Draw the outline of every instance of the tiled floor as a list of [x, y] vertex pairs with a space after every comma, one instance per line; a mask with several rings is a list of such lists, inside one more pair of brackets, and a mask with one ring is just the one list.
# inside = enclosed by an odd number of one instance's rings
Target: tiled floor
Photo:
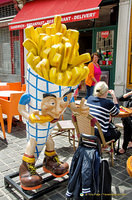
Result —
[[[17, 126], [16, 127], [12, 127], [12, 133], [10, 134], [6, 133], [7, 137], [7, 145], [2, 139], [3, 136], [1, 130], [0, 133], [0, 200], [20, 200], [24, 198], [13, 188], [6, 189], [4, 185], [4, 177], [18, 171], [22, 156], [24, 152], [26, 144], [26, 139], [25, 124], [20, 122], [17, 122]], [[126, 163], [127, 159], [131, 154], [132, 156], [132, 149], [130, 149], [123, 155], [116, 155], [115, 158], [115, 163], [114, 167], [110, 167], [110, 169], [112, 176], [112, 200], [120, 199], [121, 200], [131, 200], [132, 198], [132, 178], [127, 174], [126, 167]], [[67, 138], [59, 136], [58, 136], [54, 138], [56, 150], [59, 155], [60, 159], [69, 163], [70, 165], [74, 151]], [[62, 183], [60, 187], [38, 198], [40, 200], [64, 200], [65, 198], [65, 194], [67, 186], [67, 181], [63, 183]], [[68, 107], [64, 116], [64, 119], [70, 119], [71, 117], [71, 113]], [[42, 152], [39, 159], [36, 164], [38, 164], [42, 163], [44, 157]], [[41, 169], [40, 167], [39, 172], [43, 174], [42, 167]], [[53, 183], [57, 182], [53, 179]], [[5, 124], [5, 128], [7, 131], [7, 128]]]

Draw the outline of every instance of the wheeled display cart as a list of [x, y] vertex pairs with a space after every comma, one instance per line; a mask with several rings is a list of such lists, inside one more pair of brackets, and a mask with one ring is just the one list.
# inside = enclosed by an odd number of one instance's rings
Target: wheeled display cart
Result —
[[[43, 176], [42, 187], [40, 189], [32, 191], [24, 190], [21, 188], [19, 178], [19, 172], [14, 172], [16, 173], [13, 173], [4, 177], [5, 189], [13, 188], [17, 191], [23, 196], [24, 200], [30, 200], [35, 199], [59, 187], [65, 182], [68, 180], [68, 175], [65, 176], [61, 178], [57, 178], [51, 175], [46, 174], [42, 172], [43, 174], [42, 178]], [[36, 167], [38, 170], [41, 166], [42, 168], [42, 164], [41, 164]]]

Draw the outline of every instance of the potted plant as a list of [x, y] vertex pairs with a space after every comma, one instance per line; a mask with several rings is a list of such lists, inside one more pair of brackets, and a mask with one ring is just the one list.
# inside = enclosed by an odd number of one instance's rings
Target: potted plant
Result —
[[106, 56], [106, 52], [103, 52], [102, 57], [102, 65], [106, 65], [106, 61], [105, 60]]
[[108, 52], [108, 65], [112, 65], [112, 53], [110, 52]]

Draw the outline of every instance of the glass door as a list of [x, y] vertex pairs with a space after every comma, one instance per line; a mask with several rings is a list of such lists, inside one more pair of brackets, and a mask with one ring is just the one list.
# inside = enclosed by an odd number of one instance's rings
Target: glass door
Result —
[[108, 31], [103, 31], [97, 32], [96, 39], [96, 51], [100, 54], [101, 58], [99, 61], [99, 64], [103, 66], [103, 65], [106, 66], [111, 66], [113, 62], [113, 58], [114, 42], [114, 30], [106, 30]]
[[115, 67], [116, 49], [116, 26], [110, 26], [112, 27], [95, 28], [93, 31], [93, 52], [98, 52], [100, 56], [99, 64], [100, 64], [102, 72], [101, 80], [105, 81], [108, 85], [110, 89], [114, 89], [115, 75]]

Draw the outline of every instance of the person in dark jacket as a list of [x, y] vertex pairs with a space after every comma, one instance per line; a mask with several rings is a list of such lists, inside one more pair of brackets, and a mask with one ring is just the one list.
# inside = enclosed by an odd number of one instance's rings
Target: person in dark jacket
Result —
[[[128, 148], [132, 147], [132, 116], [124, 118], [122, 118], [122, 122], [124, 127], [124, 139], [123, 144], [121, 150], [120, 148], [118, 154], [124, 154], [126, 152], [127, 148]], [[132, 91], [131, 91], [127, 93], [126, 93], [118, 98], [119, 101], [124, 101], [122, 102], [126, 101], [129, 103], [127, 103], [127, 107], [132, 107]]]

